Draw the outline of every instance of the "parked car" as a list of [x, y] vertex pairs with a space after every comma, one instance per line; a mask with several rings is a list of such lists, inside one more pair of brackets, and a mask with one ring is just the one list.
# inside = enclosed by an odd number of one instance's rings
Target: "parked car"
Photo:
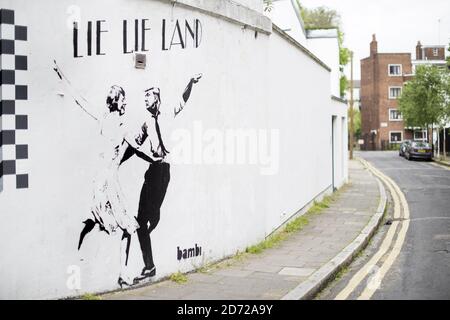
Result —
[[412, 141], [406, 148], [404, 154], [405, 154], [405, 158], [409, 160], [414, 159], [421, 159], [432, 160], [433, 154], [432, 149], [429, 143], [425, 142], [417, 141]]
[[404, 140], [401, 144], [399, 150], [399, 156], [404, 157], [405, 155], [406, 148], [407, 148], [409, 144], [411, 144], [412, 141], [410, 140]]

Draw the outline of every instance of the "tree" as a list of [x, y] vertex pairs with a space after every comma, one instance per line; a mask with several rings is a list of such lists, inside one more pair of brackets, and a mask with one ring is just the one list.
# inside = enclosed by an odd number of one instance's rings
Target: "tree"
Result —
[[[446, 58], [447, 64], [447, 66], [450, 71], [450, 55]], [[450, 54], [450, 44], [449, 42], [449, 46], [447, 50]]]
[[356, 139], [360, 139], [362, 135], [361, 122], [361, 112], [358, 110], [354, 110], [354, 135]]
[[[354, 131], [354, 141], [358, 142], [357, 141], [362, 138], [362, 129], [361, 118], [361, 114], [360, 110], [356, 109], [353, 109], [353, 117], [354, 121], [353, 125]], [[351, 109], [348, 109], [348, 125], [350, 129]], [[349, 131], [349, 136], [351, 133], [349, 129]]]
[[340, 78], [340, 96], [343, 97], [345, 96], [346, 90], [347, 90], [349, 86], [349, 82], [346, 76], [342, 74]]
[[399, 109], [403, 116], [406, 126], [413, 127], [419, 127], [428, 129], [431, 126], [437, 125], [439, 126], [448, 119], [450, 106], [450, 77], [446, 70], [433, 66], [418, 66], [416, 69], [416, 74], [414, 78], [405, 84], [401, 97], [399, 99]]
[[348, 64], [350, 60], [351, 54], [350, 50], [348, 48], [344, 47], [344, 33], [339, 30], [338, 35], [338, 39], [340, 50], [340, 65], [343, 66], [347, 65]]
[[301, 10], [301, 14], [304, 21], [305, 29], [309, 30], [312, 29], [329, 29], [338, 28], [341, 24], [341, 19], [339, 14], [335, 10], [322, 6], [317, 8], [311, 9], [305, 8], [300, 5]]

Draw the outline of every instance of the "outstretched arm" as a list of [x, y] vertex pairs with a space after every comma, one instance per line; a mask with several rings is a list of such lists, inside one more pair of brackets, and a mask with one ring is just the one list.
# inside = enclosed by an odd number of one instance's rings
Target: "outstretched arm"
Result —
[[71, 83], [68, 79], [64, 74], [61, 69], [57, 64], [55, 60], [54, 63], [54, 67], [53, 69], [63, 84], [65, 88], [65, 89], [70, 95], [73, 99], [76, 105], [79, 107], [87, 114], [92, 118], [97, 121], [99, 121], [99, 117], [93, 112], [94, 109], [86, 99], [74, 89]]
[[203, 75], [201, 74], [197, 74], [190, 80], [182, 96], [182, 99], [180, 100], [179, 105], [174, 108], [174, 117], [176, 117], [184, 108], [190, 97], [194, 84], [198, 83], [200, 79], [201, 79]]

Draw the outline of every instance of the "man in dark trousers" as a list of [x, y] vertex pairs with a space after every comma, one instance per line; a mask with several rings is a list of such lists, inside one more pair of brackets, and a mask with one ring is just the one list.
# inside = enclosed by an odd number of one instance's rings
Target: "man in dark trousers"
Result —
[[[166, 156], [169, 152], [165, 147], [161, 133], [158, 119], [161, 102], [160, 92], [159, 88], [150, 88], [145, 91], [145, 101], [147, 110], [151, 113], [151, 118], [142, 125], [140, 134], [136, 137], [136, 141], [140, 146], [148, 139], [150, 143], [151, 152], [155, 158], [162, 159], [159, 161], [150, 161], [137, 151], [136, 152], [138, 156], [150, 162], [149, 167], [145, 174], [145, 180], [141, 191], [139, 205], [137, 220], [140, 226], [137, 231], [144, 263], [144, 267], [140, 276], [135, 278], [135, 283], [156, 275], [156, 269], [153, 258], [150, 233], [158, 226], [160, 218], [160, 209], [165, 197], [170, 180], [170, 164], [164, 161]], [[197, 75], [190, 80], [184, 92], [179, 105], [174, 108], [174, 118], [180, 113], [189, 99], [194, 84], [198, 83], [202, 75]]]

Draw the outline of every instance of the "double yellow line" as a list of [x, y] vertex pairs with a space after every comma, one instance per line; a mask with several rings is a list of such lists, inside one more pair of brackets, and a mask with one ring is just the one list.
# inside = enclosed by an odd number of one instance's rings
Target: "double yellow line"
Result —
[[[387, 176], [363, 159], [359, 159], [366, 167], [388, 187], [392, 196], [394, 204], [394, 220], [389, 228], [385, 237], [378, 251], [372, 257], [351, 279], [347, 285], [335, 298], [335, 300], [346, 300], [355, 291], [366, 278], [368, 278], [361, 293], [357, 299], [360, 300], [369, 300], [380, 286], [383, 279], [391, 267], [398, 256], [404, 243], [409, 226], [410, 220], [410, 214], [408, 204], [403, 193], [395, 182], [391, 178]], [[381, 266], [378, 266], [380, 259], [388, 254]]]
[[436, 167], [441, 168], [446, 170], [450, 170], [450, 167], [434, 162], [430, 163], [430, 164]]

